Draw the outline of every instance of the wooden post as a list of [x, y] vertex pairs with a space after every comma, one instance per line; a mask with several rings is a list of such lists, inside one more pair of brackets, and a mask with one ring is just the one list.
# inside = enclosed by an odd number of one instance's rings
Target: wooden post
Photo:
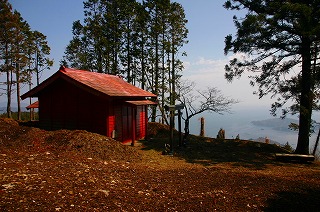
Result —
[[132, 107], [132, 139], [131, 146], [134, 146], [135, 145], [136, 133], [136, 111], [134, 107]]
[[179, 145], [181, 148], [182, 144], [182, 139], [181, 124], [181, 117], [182, 113], [181, 110], [178, 110], [178, 123], [179, 137]]
[[[32, 117], [32, 111], [30, 107], [30, 120], [31, 122], [33, 118]], [[32, 103], [32, 99], [30, 96], [29, 101], [29, 105], [33, 104]], [[29, 84], [29, 90], [31, 90], [31, 81]]]
[[168, 154], [173, 155], [173, 145], [174, 131], [173, 133], [174, 125], [174, 110], [170, 111], [170, 153]]
[[175, 111], [178, 110], [179, 120], [179, 133], [180, 131], [179, 140], [179, 145], [182, 144], [181, 133], [181, 108], [182, 110], [185, 106], [182, 104], [178, 105], [166, 105], [165, 107], [166, 111], [169, 111], [170, 113], [170, 147], [170, 155], [173, 155], [173, 145], [174, 131], [173, 131], [175, 123], [174, 125], [174, 123]]
[[146, 105], [147, 106], [143, 106], [144, 110], [143, 108], [145, 116], [144, 118], [145, 120], [144, 119], [145, 131], [145, 140], [148, 140], [148, 112], [147, 114], [148, 110], [148, 106]]
[[204, 127], [205, 123], [205, 121], [204, 117], [201, 117], [200, 122], [201, 120], [201, 124], [200, 135], [202, 137], [204, 137], [205, 133]]

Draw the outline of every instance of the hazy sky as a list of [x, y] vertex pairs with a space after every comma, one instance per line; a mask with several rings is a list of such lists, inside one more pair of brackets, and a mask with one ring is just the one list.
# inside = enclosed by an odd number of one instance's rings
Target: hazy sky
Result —
[[[187, 27], [189, 30], [188, 38], [189, 42], [184, 48], [189, 56], [181, 58], [185, 63], [184, 77], [196, 82], [198, 89], [202, 89], [209, 86], [214, 86], [223, 91], [224, 95], [238, 99], [242, 102], [234, 106], [235, 109], [248, 107], [265, 106], [269, 107], [272, 100], [266, 98], [259, 100], [257, 96], [253, 95], [254, 88], [250, 87], [247, 79], [244, 77], [229, 84], [224, 78], [224, 66], [232, 55], [225, 56], [223, 52], [225, 36], [236, 31], [232, 19], [236, 11], [229, 11], [223, 8], [224, 0], [180, 0], [178, 1], [184, 8], [188, 22]], [[81, 0], [9, 0], [15, 10], [20, 12], [23, 18], [28, 22], [32, 29], [39, 31], [46, 35], [51, 49], [51, 57], [55, 62], [53, 67], [42, 76], [41, 80], [43, 81], [59, 69], [59, 62], [62, 58], [66, 46], [72, 38], [72, 23], [76, 20], [83, 20], [83, 4]]]

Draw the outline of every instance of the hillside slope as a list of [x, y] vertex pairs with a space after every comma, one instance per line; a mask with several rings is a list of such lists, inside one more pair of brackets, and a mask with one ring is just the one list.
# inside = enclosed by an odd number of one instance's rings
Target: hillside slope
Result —
[[192, 136], [186, 148], [175, 147], [175, 157], [161, 155], [164, 143], [168, 143], [168, 132], [166, 126], [155, 124], [149, 124], [149, 141], [141, 141], [137, 147], [125, 146], [109, 138], [84, 131], [72, 131], [62, 130], [50, 132], [20, 125], [11, 119], [0, 119], [0, 189], [0, 211], [216, 211], [317, 211], [320, 205], [320, 170], [318, 164], [292, 164], [280, 163], [273, 160], [273, 151], [281, 151], [274, 145], [263, 145], [248, 141], [218, 140]]

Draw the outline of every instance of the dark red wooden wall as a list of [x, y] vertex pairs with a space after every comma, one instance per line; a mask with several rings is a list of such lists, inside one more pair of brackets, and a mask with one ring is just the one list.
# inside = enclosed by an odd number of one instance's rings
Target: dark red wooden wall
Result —
[[[133, 129], [133, 124], [135, 124], [135, 139], [138, 140], [145, 137], [146, 135], [146, 126], [147, 122], [146, 117], [146, 107], [148, 107], [144, 105], [142, 106], [137, 106], [125, 104], [121, 104], [123, 105], [117, 105], [115, 108], [116, 123], [115, 127], [116, 135], [117, 140], [121, 140], [123, 142], [127, 142], [132, 141]], [[133, 116], [135, 116], [135, 123], [133, 123]]]
[[97, 97], [86, 91], [79, 89], [75, 86], [63, 80], [57, 80], [57, 81], [47, 88], [46, 88], [44, 92], [39, 95], [39, 102], [40, 106], [39, 108], [40, 126], [46, 129], [54, 130], [59, 129], [77, 129], [86, 130], [106, 135], [107, 131], [107, 123], [106, 119], [109, 107], [108, 106], [108, 100]]
[[[39, 96], [39, 108], [40, 126], [45, 129], [51, 130], [64, 129], [79, 129], [97, 133], [112, 137], [114, 131], [115, 131], [116, 139], [123, 142], [131, 141], [133, 133], [133, 123], [135, 126], [135, 131], [136, 140], [145, 137], [147, 121], [146, 116], [146, 110], [147, 106], [136, 106], [125, 103], [125, 100], [108, 98], [104, 96], [98, 96], [85, 90], [81, 89], [73, 84], [62, 79], [58, 79], [53, 83], [42, 91], [42, 92]], [[135, 122], [132, 121], [133, 115], [135, 118]]]

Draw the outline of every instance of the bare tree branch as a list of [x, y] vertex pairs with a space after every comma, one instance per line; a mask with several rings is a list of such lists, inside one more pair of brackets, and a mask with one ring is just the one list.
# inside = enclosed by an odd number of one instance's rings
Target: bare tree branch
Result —
[[179, 90], [179, 101], [185, 105], [185, 113], [183, 117], [185, 124], [185, 140], [189, 133], [189, 122], [191, 118], [206, 111], [220, 114], [229, 113], [231, 112], [231, 106], [239, 102], [239, 101], [231, 98], [225, 97], [220, 90], [215, 87], [209, 87], [205, 90], [201, 91], [197, 91], [196, 93], [192, 92], [194, 90], [195, 84], [194, 82], [185, 81], [185, 82], [180, 83]]

